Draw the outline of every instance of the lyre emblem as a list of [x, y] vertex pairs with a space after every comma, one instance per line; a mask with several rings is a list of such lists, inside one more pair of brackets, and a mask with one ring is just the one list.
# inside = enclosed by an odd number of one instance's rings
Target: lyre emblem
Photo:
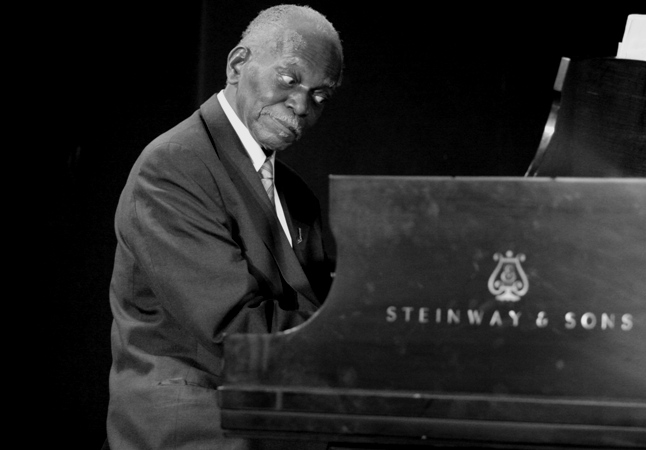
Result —
[[500, 301], [510, 301], [514, 302], [520, 300], [521, 297], [527, 293], [529, 285], [527, 277], [520, 263], [525, 261], [525, 255], [520, 252], [517, 256], [513, 256], [512, 250], [508, 250], [504, 256], [499, 253], [495, 253], [492, 258], [499, 262], [488, 280], [488, 288], [491, 293], [496, 296], [495, 298]]

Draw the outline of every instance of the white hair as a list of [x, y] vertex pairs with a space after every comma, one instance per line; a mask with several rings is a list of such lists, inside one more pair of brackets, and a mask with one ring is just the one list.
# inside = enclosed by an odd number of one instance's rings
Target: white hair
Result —
[[290, 21], [297, 18], [300, 23], [308, 23], [318, 33], [330, 39], [336, 46], [340, 60], [343, 61], [343, 54], [341, 42], [338, 32], [325, 16], [308, 6], [290, 5], [284, 4], [271, 7], [260, 12], [251, 22], [243, 33], [239, 44], [253, 49], [266, 49], [275, 51], [286, 46], [297, 48], [302, 44], [302, 36], [290, 29]]

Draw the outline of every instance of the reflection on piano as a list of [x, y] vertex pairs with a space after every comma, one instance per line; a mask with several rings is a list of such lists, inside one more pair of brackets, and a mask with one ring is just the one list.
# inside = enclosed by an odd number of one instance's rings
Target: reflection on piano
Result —
[[274, 335], [230, 335], [225, 342], [225, 381], [220, 390], [223, 428], [234, 435], [329, 442], [331, 448], [395, 448], [413, 445], [540, 447], [631, 448], [646, 445], [646, 179], [366, 177], [331, 177], [330, 196], [331, 222], [338, 246], [337, 275], [323, 308], [304, 326]]

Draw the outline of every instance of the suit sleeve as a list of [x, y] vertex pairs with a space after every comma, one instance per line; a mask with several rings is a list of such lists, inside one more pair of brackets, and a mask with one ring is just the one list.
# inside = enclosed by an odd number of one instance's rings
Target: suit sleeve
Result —
[[[130, 194], [124, 192], [127, 214], [117, 215], [117, 230], [121, 232], [122, 241], [129, 247], [160, 304], [150, 305], [151, 311], [160, 306], [179, 323], [208, 347], [221, 342], [225, 333], [259, 333], [270, 332], [278, 300], [265, 297], [256, 277], [252, 275], [234, 232], [235, 224], [228, 215], [218, 190], [217, 183], [203, 161], [192, 152], [176, 144], [165, 144], [147, 153], [131, 176], [132, 187]], [[304, 322], [317, 308], [307, 303], [292, 311], [281, 311], [281, 328], [289, 328]], [[149, 305], [138, 305], [144, 312]]]

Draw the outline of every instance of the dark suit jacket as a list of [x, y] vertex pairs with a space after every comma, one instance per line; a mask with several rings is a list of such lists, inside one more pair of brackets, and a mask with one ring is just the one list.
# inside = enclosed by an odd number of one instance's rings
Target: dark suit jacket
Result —
[[248, 448], [249, 441], [222, 440], [216, 394], [223, 368], [222, 342], [224, 334], [274, 332], [300, 325], [318, 309], [329, 287], [329, 273], [322, 244], [318, 201], [302, 180], [284, 164], [276, 163], [276, 186], [287, 217], [294, 248], [289, 245], [253, 165], [214, 95], [193, 115], [149, 144], [135, 163], [119, 201], [114, 222], [118, 241], [109, 298], [114, 318], [112, 330], [113, 363], [110, 375], [110, 401], [107, 424], [111, 449], [176, 448]]

